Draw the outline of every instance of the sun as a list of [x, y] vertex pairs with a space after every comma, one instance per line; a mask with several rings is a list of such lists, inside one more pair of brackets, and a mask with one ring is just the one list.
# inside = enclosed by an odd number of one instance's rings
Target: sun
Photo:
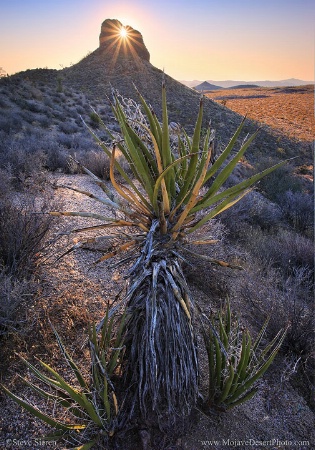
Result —
[[128, 34], [128, 33], [125, 27], [122, 27], [119, 32], [121, 38], [127, 38]]

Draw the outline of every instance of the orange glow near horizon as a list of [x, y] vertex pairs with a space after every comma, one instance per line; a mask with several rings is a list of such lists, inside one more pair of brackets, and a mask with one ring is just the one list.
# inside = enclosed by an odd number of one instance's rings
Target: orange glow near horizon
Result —
[[[30, 2], [4, 2], [0, 19], [1, 66], [10, 75], [19, 71], [41, 67], [60, 69], [77, 63], [87, 54], [98, 48], [100, 25], [106, 18], [119, 20], [124, 26], [117, 27], [107, 45], [111, 47], [112, 58], [124, 51], [131, 57], [138, 59], [138, 35], [133, 35], [132, 29], [140, 31], [150, 56], [151, 64], [178, 80], [235, 80], [239, 81], [280, 80], [291, 78], [313, 80], [313, 45], [311, 0], [305, 1], [305, 8], [300, 8], [298, 2], [290, 2], [290, 9], [283, 0], [259, 2], [253, 2], [250, 9], [246, 7], [247, 2], [234, 2], [228, 0], [230, 7], [226, 8], [225, 2], [209, 2], [202, 0], [195, 2], [183, 2], [183, 8], [178, 8], [177, 2], [133, 0], [132, 4], [126, 0], [105, 3], [100, 0], [92, 0], [89, 5], [71, 0], [61, 7], [60, 2], [51, 2], [44, 5], [37, 0]], [[218, 18], [209, 27], [211, 17]], [[65, 7], [69, 13], [64, 14]]]

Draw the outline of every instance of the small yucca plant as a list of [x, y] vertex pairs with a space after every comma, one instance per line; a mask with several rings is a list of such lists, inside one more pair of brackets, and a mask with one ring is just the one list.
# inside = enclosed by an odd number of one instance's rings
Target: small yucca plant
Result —
[[239, 318], [232, 316], [229, 303], [227, 303], [225, 310], [221, 309], [209, 322], [208, 326], [204, 330], [204, 340], [208, 355], [209, 377], [207, 406], [227, 410], [240, 404], [252, 398], [258, 390], [256, 386], [258, 380], [262, 377], [273, 361], [279, 350], [282, 344], [286, 334], [286, 330], [280, 330], [271, 342], [269, 342], [263, 349], [261, 344], [265, 334], [269, 319], [267, 319], [259, 332], [255, 342], [252, 341], [249, 331], [243, 328], [240, 324]]
[[[223, 185], [255, 137], [256, 133], [243, 141], [240, 149], [229, 158], [244, 126], [244, 119], [228, 145], [214, 162], [212, 158], [214, 143], [214, 133], [209, 126], [202, 140], [203, 98], [201, 101], [193, 135], [191, 139], [183, 129], [178, 131], [174, 150], [174, 141], [170, 136], [165, 86], [163, 81], [162, 90], [162, 123], [159, 122], [154, 112], [139, 93], [140, 106], [132, 109], [133, 104], [115, 94], [112, 107], [121, 130], [121, 136], [115, 135], [103, 124], [106, 131], [112, 140], [112, 145], [107, 145], [91, 130], [92, 135], [110, 159], [110, 173], [111, 187], [90, 172], [85, 170], [103, 190], [105, 196], [97, 196], [88, 192], [78, 191], [100, 202], [111, 210], [110, 214], [96, 214], [89, 212], [54, 212], [55, 215], [90, 217], [101, 220], [100, 225], [73, 230], [75, 232], [100, 230], [103, 238], [107, 229], [115, 229], [114, 244], [97, 262], [103, 261], [127, 251], [121, 262], [135, 260], [128, 272], [129, 287], [124, 300], [128, 313], [126, 324], [126, 348], [123, 365], [128, 389], [130, 416], [135, 411], [145, 417], [153, 411], [159, 417], [187, 414], [195, 404], [198, 394], [198, 361], [192, 320], [194, 308], [181, 266], [185, 253], [190, 251], [186, 244], [206, 245], [216, 243], [210, 235], [197, 240], [188, 238], [207, 222], [232, 206], [248, 193], [254, 183], [283, 164], [283, 162], [229, 188], [224, 189]], [[118, 149], [126, 160], [130, 170], [126, 171], [117, 159]], [[76, 244], [71, 250], [98, 240], [94, 238]], [[229, 263], [208, 258], [210, 262], [232, 268]], [[116, 171], [125, 182], [117, 181]]]
[[[49, 440], [64, 439], [72, 448], [89, 450], [96, 442], [105, 444], [118, 428], [119, 414], [118, 404], [113, 381], [114, 372], [118, 370], [123, 349], [123, 329], [125, 316], [121, 317], [118, 329], [114, 328], [114, 317], [109, 318], [108, 310], [98, 334], [94, 324], [91, 329], [89, 342], [91, 362], [91, 380], [87, 381], [78, 366], [71, 357], [64, 346], [56, 330], [52, 327], [60, 349], [77, 382], [75, 386], [69, 383], [49, 365], [40, 360], [38, 360], [44, 371], [40, 370], [20, 356], [33, 376], [31, 381], [25, 378], [21, 378], [36, 394], [44, 398], [51, 407], [52, 413], [49, 415], [41, 411], [30, 402], [19, 397], [14, 394], [4, 386], [0, 385], [5, 392], [16, 402], [33, 415], [56, 430], [45, 438]], [[56, 418], [54, 411], [60, 411], [61, 419]]]

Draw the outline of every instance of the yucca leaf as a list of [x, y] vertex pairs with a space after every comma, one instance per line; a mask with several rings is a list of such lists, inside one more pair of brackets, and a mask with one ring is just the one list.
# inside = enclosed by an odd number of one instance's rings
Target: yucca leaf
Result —
[[104, 376], [103, 379], [103, 402], [105, 407], [106, 417], [107, 421], [109, 421], [111, 417], [111, 411], [108, 393], [108, 384], [106, 376]]
[[82, 388], [86, 389], [89, 387], [88, 386], [81, 373], [78, 367], [70, 356], [66, 349], [65, 348], [61, 340], [59, 335], [54, 327], [50, 321], [49, 321], [52, 329], [54, 333], [61, 352], [65, 358], [67, 362], [73, 371], [79, 383]]
[[232, 401], [237, 399], [238, 396], [250, 388], [258, 379], [262, 377], [262, 376], [270, 366], [278, 352], [282, 344], [286, 334], [286, 331], [284, 331], [276, 347], [271, 354], [264, 364], [256, 371], [254, 375], [247, 379], [234, 394], [229, 400]]
[[220, 241], [217, 239], [207, 239], [209, 240], [203, 239], [200, 239], [196, 240], [190, 241], [190, 244], [195, 245], [210, 245], [218, 243]]
[[218, 401], [218, 403], [223, 403], [228, 396], [233, 382], [234, 376], [234, 370], [232, 364], [230, 364], [229, 367], [229, 375], [227, 379], [226, 379], [224, 383], [224, 387], [221, 395]]
[[97, 443], [97, 439], [93, 439], [95, 440], [89, 441], [89, 442], [74, 448], [73, 450], [89, 450]]
[[211, 329], [209, 327], [209, 339], [206, 335], [205, 339], [208, 356], [209, 368], [209, 399], [213, 399], [215, 391], [215, 369], [214, 348], [213, 343], [214, 339], [215, 339]]
[[242, 369], [243, 369], [246, 357], [246, 348], [247, 344], [246, 335], [245, 333], [242, 333], [242, 339], [241, 356], [238, 362], [235, 373], [232, 388], [230, 392], [231, 396], [235, 392], [239, 385], [239, 380]]
[[168, 172], [174, 167], [179, 164], [184, 160], [192, 156], [190, 155], [192, 154], [188, 154], [184, 156], [177, 159], [170, 164], [165, 170], [161, 172], [157, 179], [155, 183], [153, 195], [153, 201], [152, 201], [154, 209], [157, 207], [159, 189]]
[[[185, 139], [185, 142], [182, 140], [180, 135], [178, 135], [179, 154], [181, 157], [186, 155], [190, 153], [192, 153], [192, 146], [189, 138], [185, 130], [181, 129]], [[187, 160], [183, 160], [183, 164], [181, 164], [181, 167], [177, 178], [178, 186], [181, 188], [183, 185], [187, 175], [187, 171], [188, 167]], [[183, 196], [183, 198], [179, 203], [181, 204], [186, 196]]]
[[202, 121], [203, 113], [203, 97], [200, 101], [199, 111], [195, 127], [192, 141], [191, 150], [192, 156], [189, 165], [187, 169], [186, 177], [183, 185], [179, 193], [176, 198], [176, 204], [180, 203], [182, 199], [186, 196], [187, 192], [190, 188], [196, 175], [196, 169], [198, 161], [199, 149], [200, 137]]
[[109, 377], [113, 374], [114, 371], [117, 366], [118, 359], [120, 355], [123, 348], [123, 339], [122, 334], [124, 329], [125, 317], [126, 317], [125, 313], [124, 313], [118, 330], [114, 344], [114, 349], [115, 349], [111, 355], [111, 356], [107, 365], [107, 370]]
[[81, 194], [87, 196], [92, 199], [100, 202], [111, 208], [118, 209], [120, 210], [122, 205], [121, 204], [121, 199], [115, 198], [115, 201], [98, 196], [87, 191], [81, 190], [80, 189], [65, 185], [58, 185], [59, 189], [60, 188], [68, 189]]
[[[151, 130], [147, 128], [144, 124], [140, 124], [149, 134], [151, 138], [157, 164], [158, 171], [157, 176], [163, 174], [163, 167], [162, 152]], [[161, 186], [162, 198], [163, 203], [163, 207], [165, 214], [169, 214], [170, 208], [170, 196], [167, 190], [166, 183], [164, 177], [160, 181], [159, 186]], [[159, 210], [157, 203], [157, 194], [159, 192], [155, 190], [156, 182], [155, 182], [152, 201], [153, 209], [157, 215]], [[171, 166], [170, 168], [167, 170], [170, 170]]]
[[14, 394], [1, 384], [0, 383], [1, 388], [5, 391], [8, 396], [34, 416], [38, 418], [54, 428], [61, 429], [69, 432], [69, 430], [82, 430], [87, 427], [84, 425], [67, 425], [59, 422], [48, 416], [35, 408], [30, 404]]
[[220, 313], [219, 318], [219, 322], [220, 334], [220, 338], [222, 342], [223, 343], [226, 350], [228, 350], [228, 337], [225, 328], [224, 324], [223, 326], [222, 317]]
[[121, 252], [126, 250], [131, 247], [135, 245], [137, 242], [136, 240], [132, 240], [130, 241], [125, 243], [119, 246], [113, 250], [106, 253], [101, 257], [94, 262], [93, 265], [95, 265], [99, 263], [109, 259], [115, 256]]
[[[100, 348], [105, 349], [107, 349], [110, 345], [110, 341], [112, 332], [113, 322], [113, 317], [109, 319], [109, 309], [107, 306], [105, 316], [103, 320], [103, 324], [101, 330]], [[96, 327], [95, 329], [95, 339], [96, 337]]]
[[245, 116], [234, 134], [229, 143], [225, 149], [218, 158], [209, 170], [205, 178], [205, 182], [215, 174], [221, 167], [225, 161], [229, 156], [243, 128], [246, 118]]
[[226, 311], [225, 326], [225, 330], [228, 337], [230, 335], [231, 327], [231, 314], [230, 303], [231, 302], [227, 301]]
[[229, 197], [224, 200], [209, 213], [207, 214], [198, 222], [192, 227], [190, 227], [186, 232], [191, 233], [195, 231], [211, 219], [231, 207], [239, 201], [247, 194], [252, 190], [249, 189], [245, 190], [244, 188], [243, 191], [237, 193], [229, 196]]
[[[209, 152], [210, 152], [209, 159], [209, 161], [212, 155], [214, 142], [214, 130], [211, 130], [210, 125], [209, 123], [204, 140], [203, 147], [203, 151], [202, 151], [200, 159], [198, 163], [196, 179], [198, 181], [201, 175], [204, 170], [204, 166], [208, 157]], [[208, 162], [206, 172], [207, 172], [209, 164]], [[206, 174], [203, 177], [203, 183]]]
[[[271, 350], [275, 345], [276, 343], [279, 339], [282, 332], [281, 328], [273, 339], [264, 349], [260, 354], [260, 358], [262, 361]], [[288, 328], [286, 328], [286, 330], [284, 332], [284, 337], [286, 333]]]
[[221, 385], [222, 373], [222, 355], [220, 346], [217, 337], [214, 337], [215, 354], [216, 368], [216, 385], [219, 386]]
[[[131, 126], [128, 130], [129, 130], [129, 134], [131, 137], [133, 141], [135, 146], [138, 150], [138, 152], [143, 154], [144, 158], [144, 159], [148, 165], [148, 169], [154, 179], [158, 172], [156, 162], [153, 157], [152, 154], [143, 141], [134, 130], [133, 130]], [[140, 126], [144, 125], [138, 121], [134, 120], [131, 122], [135, 123]]]
[[159, 147], [161, 147], [162, 143], [162, 131], [160, 126], [153, 111], [150, 108], [141, 94], [135, 86], [136, 91], [139, 96], [140, 100], [140, 101], [144, 109], [146, 117], [147, 117], [151, 131]]
[[118, 405], [117, 398], [114, 392], [112, 392], [112, 396], [114, 408], [116, 416], [118, 415]]
[[19, 357], [26, 365], [35, 375], [38, 379], [42, 381], [46, 384], [54, 388], [56, 388], [60, 389], [61, 387], [60, 383], [57, 381], [48, 377], [41, 372], [34, 366], [26, 360], [20, 355], [18, 355]]
[[227, 267], [240, 270], [244, 270], [242, 266], [237, 265], [233, 264], [220, 260], [219, 260], [212, 258], [207, 255], [200, 254], [192, 251], [185, 247], [182, 247], [181, 245], [182, 250], [195, 256], [206, 261], [210, 262], [210, 263], [218, 265], [222, 267]]
[[[62, 397], [59, 397], [53, 394], [51, 394], [47, 392], [39, 387], [35, 385], [25, 378], [24, 378], [19, 375], [19, 376], [27, 386], [28, 386], [41, 396], [47, 400], [53, 400], [51, 401], [57, 402], [63, 404], [64, 400]], [[66, 401], [66, 406], [71, 406], [71, 403], [67, 402]]]
[[[203, 183], [204, 179], [210, 160], [211, 154], [210, 148], [207, 153], [207, 157], [205, 161], [203, 161], [203, 167], [198, 179], [197, 179], [195, 184], [191, 190], [190, 198], [188, 200], [185, 208], [184, 209], [177, 222], [172, 229], [173, 233], [179, 232], [178, 231], [184, 222], [186, 218], [192, 209], [196, 204], [199, 191]], [[173, 237], [174, 240], [174, 234]]]
[[252, 346], [250, 334], [247, 330], [246, 333], [244, 333], [246, 337], [247, 343], [246, 343], [244, 359], [244, 363], [240, 371], [239, 381], [242, 383], [246, 377], [247, 372], [249, 369], [249, 362], [252, 350]]
[[237, 400], [233, 402], [228, 404], [226, 409], [228, 410], [234, 407], [240, 405], [238, 404], [244, 403], [244, 402], [249, 400], [257, 393], [258, 389], [256, 388], [253, 389]]
[[92, 213], [83, 211], [74, 212], [70, 211], [65, 211], [61, 212], [57, 211], [52, 211], [48, 213], [53, 216], [69, 216], [80, 217], [91, 218], [104, 221], [113, 222], [117, 221], [117, 219], [111, 217], [103, 216], [99, 214]]
[[260, 344], [270, 320], [270, 316], [269, 318], [268, 316], [262, 327], [254, 343], [252, 351], [254, 355], [256, 350]]
[[249, 138], [247, 140], [231, 161], [226, 165], [216, 177], [212, 183], [210, 188], [204, 198], [210, 197], [216, 193], [228, 178], [234, 169], [236, 165], [240, 160], [251, 143], [255, 139], [257, 135], [259, 130], [258, 130]]
[[134, 209], [140, 213], [149, 216], [151, 215], [151, 213], [145, 206], [141, 204], [135, 195], [126, 187], [121, 186], [116, 182], [114, 174], [115, 149], [114, 145], [110, 162], [110, 176], [111, 182], [116, 191], [126, 200], [127, 200], [128, 204], [132, 204]]
[[[141, 193], [134, 183], [131, 179], [123, 169], [117, 160], [116, 158], [115, 160], [115, 167], [125, 181], [141, 199], [146, 206], [149, 207], [149, 204], [146, 199]], [[132, 161], [127, 159], [122, 150], [123, 150], [123, 146], [118, 142], [116, 144], [119, 149], [125, 157], [130, 168], [133, 172], [133, 166]], [[107, 149], [107, 148], [104, 144], [104, 148], [102, 141], [100, 141], [98, 137], [97, 137], [99, 145], [105, 152], [109, 158], [110, 160], [111, 156], [111, 151]]]
[[216, 203], [222, 199], [230, 196], [237, 195], [250, 187], [262, 178], [269, 174], [278, 168], [282, 166], [288, 162], [286, 161], [281, 161], [281, 162], [264, 170], [264, 171], [260, 172], [241, 182], [211, 197], [208, 196], [208, 191], [191, 211], [193, 213], [211, 206]]
[[77, 229], [72, 230], [71, 233], [78, 233], [88, 231], [92, 231], [99, 230], [107, 228], [113, 228], [117, 229], [120, 227], [141, 227], [139, 223], [122, 220], [117, 219], [115, 222], [111, 223], [96, 225], [95, 226], [85, 227]]
[[[170, 143], [169, 132], [168, 113], [167, 109], [166, 94], [165, 82], [163, 79], [162, 88], [162, 140], [161, 155], [163, 163], [163, 169], [164, 169], [170, 166], [172, 162], [172, 156]], [[165, 180], [167, 191], [169, 198], [175, 197], [175, 180], [174, 169], [172, 168], [166, 175]], [[168, 212], [165, 213], [168, 214]]]
[[65, 390], [75, 402], [85, 409], [85, 410], [92, 420], [98, 425], [102, 427], [102, 423], [96, 412], [93, 404], [89, 401], [84, 393], [77, 390], [73, 388], [53, 369], [47, 364], [39, 360], [40, 364], [48, 371], [52, 374], [59, 384], [61, 388]]
[[[117, 160], [115, 160], [115, 167], [126, 182], [142, 200], [145, 205], [149, 207], [147, 200], [143, 197], [141, 193], [127, 174], [123, 169]], [[124, 146], [119, 142], [115, 143], [119, 149], [126, 159], [128, 163], [130, 168], [133, 172], [136, 178], [139, 179], [138, 174], [134, 172], [134, 166], [132, 160], [129, 155], [126, 151]], [[111, 157], [111, 152], [100, 138], [85, 124], [95, 140], [102, 149], [110, 159]], [[114, 142], [116, 141], [116, 138], [111, 132], [105, 124], [101, 121], [102, 126], [109, 135]], [[115, 110], [114, 108], [114, 113], [118, 121], [119, 121]], [[86, 167], [82, 166], [85, 171]], [[94, 174], [91, 174], [96, 178]]]
[[144, 188], [149, 198], [152, 199], [154, 180], [151, 175], [149, 166], [143, 155], [139, 152], [135, 143], [132, 137], [132, 133], [129, 133], [130, 127], [117, 99], [116, 108], [117, 114], [124, 139], [126, 143], [126, 147], [128, 148], [129, 164], [135, 175], [140, 182]]

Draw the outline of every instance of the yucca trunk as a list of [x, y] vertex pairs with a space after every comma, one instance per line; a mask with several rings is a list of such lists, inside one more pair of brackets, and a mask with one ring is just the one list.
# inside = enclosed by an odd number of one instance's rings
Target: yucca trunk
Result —
[[125, 380], [129, 390], [127, 405], [129, 415], [140, 414], [143, 419], [153, 415], [159, 418], [172, 420], [177, 416], [187, 415], [196, 403], [198, 392], [198, 371], [197, 350], [192, 325], [193, 305], [191, 301], [179, 259], [167, 246], [164, 235], [161, 235], [158, 221], [153, 221], [150, 231], [142, 247], [141, 255], [130, 270], [129, 275], [130, 284], [127, 294], [127, 318], [125, 344], [126, 348], [124, 362]]

